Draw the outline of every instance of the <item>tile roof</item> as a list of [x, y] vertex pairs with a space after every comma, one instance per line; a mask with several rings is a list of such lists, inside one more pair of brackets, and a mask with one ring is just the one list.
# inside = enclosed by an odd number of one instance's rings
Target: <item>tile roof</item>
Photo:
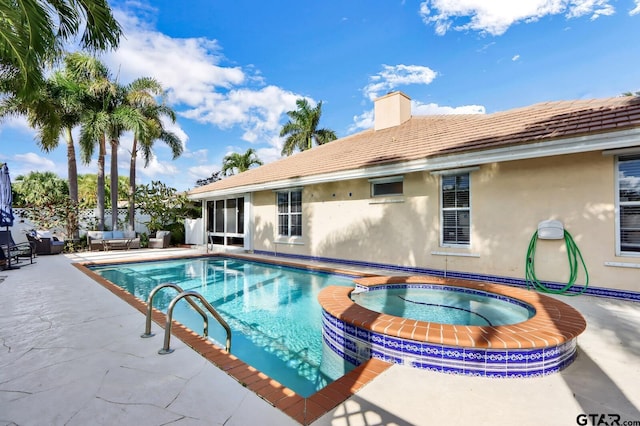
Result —
[[399, 126], [376, 131], [370, 129], [250, 170], [192, 190], [188, 193], [194, 194], [283, 180], [402, 162], [451, 154], [574, 137], [589, 134], [611, 132], [640, 127], [640, 97], [618, 97], [601, 99], [548, 102], [491, 114], [459, 115], [414, 116]]

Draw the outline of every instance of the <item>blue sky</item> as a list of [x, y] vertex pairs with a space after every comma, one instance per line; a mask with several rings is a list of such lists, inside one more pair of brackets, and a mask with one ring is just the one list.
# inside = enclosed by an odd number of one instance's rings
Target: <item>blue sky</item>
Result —
[[[118, 50], [101, 55], [103, 60], [124, 84], [143, 75], [157, 78], [167, 90], [169, 103], [178, 112], [177, 124], [168, 126], [183, 139], [184, 155], [172, 162], [169, 148], [157, 142], [150, 166], [138, 169], [138, 183], [160, 180], [182, 191], [194, 187], [196, 181], [220, 169], [224, 155], [254, 148], [265, 163], [278, 159], [283, 142], [278, 132], [287, 119], [286, 112], [295, 108], [295, 99], [306, 96], [312, 104], [323, 101], [323, 115], [319, 126], [333, 129], [341, 137], [372, 127], [373, 98], [400, 89], [412, 98], [412, 114], [490, 113], [547, 101], [618, 96], [627, 91], [640, 91], [640, 0], [432, 0], [428, 1], [356, 0], [309, 2], [282, 0], [276, 2], [193, 0], [187, 2], [135, 0], [110, 2], [126, 34]], [[52, 153], [41, 152], [34, 140], [35, 132], [21, 119], [8, 119], [0, 123], [0, 162], [8, 162], [12, 177], [32, 171], [52, 171], [66, 178], [66, 150], [64, 142]], [[124, 135], [119, 152], [120, 175], [128, 175], [130, 136]], [[79, 173], [96, 173], [96, 160], [79, 167]]]

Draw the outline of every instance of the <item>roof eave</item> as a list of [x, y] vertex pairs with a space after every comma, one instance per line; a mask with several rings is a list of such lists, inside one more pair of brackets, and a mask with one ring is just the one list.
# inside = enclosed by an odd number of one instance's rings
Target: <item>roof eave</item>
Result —
[[605, 150], [640, 146], [640, 128], [626, 130], [530, 143], [514, 145], [491, 149], [483, 149], [452, 154], [438, 155], [420, 159], [361, 168], [352, 169], [322, 174], [292, 178], [269, 182], [245, 185], [221, 190], [214, 190], [191, 195], [188, 198], [195, 200], [208, 199], [268, 190], [275, 190], [317, 184], [364, 178], [371, 178], [422, 171], [431, 171], [473, 166], [501, 162]]

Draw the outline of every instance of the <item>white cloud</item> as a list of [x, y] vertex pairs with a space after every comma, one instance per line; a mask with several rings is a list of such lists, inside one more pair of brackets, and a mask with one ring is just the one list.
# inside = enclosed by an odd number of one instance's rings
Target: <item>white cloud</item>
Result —
[[296, 108], [295, 102], [300, 96], [275, 86], [267, 86], [258, 90], [243, 88], [230, 91], [224, 95], [213, 95], [208, 97], [203, 104], [198, 107], [182, 113], [184, 117], [203, 123], [213, 124], [224, 129], [239, 125], [244, 131], [242, 139], [249, 142], [262, 142], [280, 129], [280, 119], [288, 111]]
[[[429, 103], [427, 104], [411, 100], [411, 111], [413, 116], [434, 115], [474, 114], [485, 114], [486, 110], [484, 106], [478, 105], [465, 105], [457, 107], [446, 106], [442, 106], [435, 103]], [[364, 112], [360, 115], [353, 117], [353, 123], [348, 130], [349, 133], [365, 129], [369, 129], [374, 127], [374, 109]]]
[[374, 109], [366, 111], [359, 115], [353, 117], [353, 125], [350, 126], [348, 130], [349, 133], [352, 133], [358, 130], [373, 128], [374, 126]]
[[276, 161], [282, 158], [281, 153], [282, 148], [280, 147], [273, 146], [268, 148], [261, 148], [256, 151], [256, 154], [261, 161], [265, 164]]
[[629, 14], [629, 15], [634, 16], [632, 15], [640, 14], [640, 0], [635, 0], [635, 8], [630, 11]]
[[566, 14], [567, 18], [575, 18], [591, 14], [591, 20], [594, 20], [601, 16], [609, 16], [615, 13], [615, 8], [609, 4], [609, 0], [583, 0], [581, 1], [576, 1], [572, 2], [574, 7], [569, 7]]
[[212, 164], [202, 164], [204, 165], [193, 166], [188, 168], [188, 173], [194, 182], [198, 180], [198, 179], [202, 179], [210, 177], [213, 173], [221, 169], [220, 165]]
[[139, 168], [138, 172], [150, 179], [156, 180], [167, 175], [172, 176], [176, 176], [180, 174], [180, 170], [178, 168], [175, 164], [168, 161], [161, 161], [153, 154], [149, 162], [149, 165], [145, 168]]
[[491, 42], [484, 45], [479, 49], [476, 51], [481, 52], [487, 51], [490, 47], [491, 47], [497, 43], [494, 41]]
[[486, 111], [484, 106], [478, 105], [466, 105], [455, 107], [447, 106], [443, 106], [433, 103], [424, 104], [418, 101], [412, 101], [412, 115], [444, 115], [467, 114], [484, 114]]
[[66, 164], [59, 166], [53, 161], [48, 158], [44, 157], [32, 152], [24, 154], [17, 154], [13, 156], [11, 167], [11, 176], [25, 175], [32, 171], [37, 171], [42, 172], [49, 171], [57, 173], [66, 167]]
[[47, 170], [55, 170], [55, 163], [49, 159], [38, 155], [34, 153], [30, 152], [25, 154], [16, 154], [15, 159], [24, 163], [34, 166], [34, 168], [40, 171]]
[[[116, 15], [126, 34], [126, 39], [122, 40], [117, 51], [105, 55], [104, 59], [110, 68], [118, 71], [121, 81], [126, 83], [140, 76], [151, 76], [159, 80], [167, 91], [168, 101], [181, 117], [216, 126], [226, 131], [236, 126], [243, 130], [242, 139], [249, 142], [263, 142], [279, 131], [281, 119], [286, 112], [295, 108], [295, 100], [301, 96], [276, 86], [264, 86], [264, 79], [251, 64], [244, 67], [225, 65], [226, 60], [217, 41], [205, 38], [172, 38], [155, 30], [153, 26], [156, 12], [154, 8], [136, 3], [133, 11], [116, 11]], [[188, 140], [186, 133], [178, 126], [179, 132], [172, 128], [166, 128], [175, 132], [184, 141]]]
[[514, 62], [519, 60], [520, 59], [520, 55], [518, 54], [517, 54], [513, 56], [511, 60], [514, 61]]
[[363, 90], [364, 94], [368, 99], [373, 100], [389, 91], [403, 85], [414, 84], [430, 84], [438, 74], [428, 67], [416, 65], [406, 65], [400, 64], [395, 66], [383, 65], [383, 71], [369, 78], [370, 82]]
[[568, 19], [591, 15], [592, 20], [604, 15], [610, 15], [616, 12], [610, 0], [495, 0], [491, 1], [481, 0], [429, 0], [421, 2], [419, 12], [424, 22], [435, 27], [436, 34], [443, 35], [449, 30], [464, 31], [470, 30], [484, 32], [494, 35], [502, 35], [511, 25], [521, 22], [534, 22], [548, 15], [564, 14]]
[[208, 154], [208, 149], [197, 149], [199, 150], [191, 151], [185, 151], [181, 156], [181, 157], [188, 158], [192, 158], [199, 162], [206, 162], [206, 161]]
[[116, 15], [127, 36], [121, 42], [117, 50], [104, 56], [105, 60], [112, 70], [117, 70], [122, 81], [130, 81], [140, 76], [152, 76], [159, 80], [168, 91], [169, 101], [173, 104], [182, 104], [192, 107], [200, 104], [203, 97], [219, 88], [229, 88], [245, 82], [245, 73], [238, 67], [225, 67], [219, 65], [223, 58], [217, 41], [205, 38], [173, 38], [149, 28], [133, 14], [126, 14], [118, 10]]
[[36, 132], [30, 127], [25, 116], [8, 116], [2, 119], [0, 128], [0, 132], [4, 129], [13, 129], [22, 132], [35, 135]]

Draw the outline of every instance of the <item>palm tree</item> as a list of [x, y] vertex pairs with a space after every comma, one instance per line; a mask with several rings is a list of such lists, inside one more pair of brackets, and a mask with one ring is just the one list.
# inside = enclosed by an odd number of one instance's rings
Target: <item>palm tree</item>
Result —
[[258, 158], [254, 149], [250, 147], [244, 154], [234, 153], [229, 154], [224, 157], [221, 173], [224, 175], [233, 175], [235, 170], [238, 173], [242, 173], [255, 165], [259, 166], [264, 163]]
[[5, 97], [0, 105], [0, 116], [11, 114], [17, 114], [26, 115], [29, 125], [38, 131], [37, 142], [42, 150], [49, 152], [58, 147], [61, 134], [67, 145], [67, 156], [70, 206], [73, 213], [69, 218], [68, 229], [74, 229], [73, 237], [78, 238], [78, 228], [76, 207], [78, 202], [77, 164], [72, 129], [80, 124], [80, 120], [83, 109], [83, 101], [86, 95], [79, 83], [70, 76], [68, 67], [60, 71], [56, 71], [50, 78], [45, 81], [38, 91], [37, 96], [28, 98], [15, 95]]
[[289, 156], [297, 149], [303, 151], [312, 148], [314, 139], [318, 146], [337, 139], [335, 132], [328, 129], [318, 129], [321, 114], [322, 102], [319, 102], [315, 108], [311, 108], [307, 100], [303, 98], [296, 100], [297, 110], [286, 112], [290, 119], [282, 128], [280, 134], [281, 137], [287, 136], [282, 151], [281, 155]]
[[106, 151], [108, 142], [111, 149], [111, 165], [110, 169], [111, 193], [111, 223], [112, 229], [117, 229], [118, 181], [118, 174], [117, 151], [121, 135], [128, 130], [132, 130], [141, 134], [146, 134], [144, 117], [133, 107], [127, 103], [128, 88], [111, 79], [109, 71], [98, 59], [86, 56], [75, 57], [73, 68], [78, 78], [85, 82], [90, 98], [83, 116], [80, 142], [83, 149], [83, 160], [88, 163], [97, 143], [98, 147], [98, 226], [100, 230], [104, 229], [105, 161]]
[[134, 131], [130, 163], [129, 186], [128, 194], [129, 204], [128, 209], [129, 229], [133, 230], [135, 225], [136, 166], [138, 151], [144, 160], [144, 167], [147, 167], [153, 155], [152, 148], [156, 140], [163, 141], [172, 151], [174, 160], [180, 156], [183, 150], [182, 140], [172, 132], [165, 130], [162, 121], [162, 117], [167, 117], [173, 124], [177, 118], [175, 112], [163, 102], [158, 104], [156, 97], [164, 92], [159, 82], [151, 78], [142, 78], [133, 82], [129, 87], [127, 99], [130, 105], [138, 110], [146, 120], [145, 132]]
[[52, 1], [34, 0], [30, 1], [19, 0], [15, 1], [3, 1], [0, 6], [0, 92], [17, 94], [26, 97], [34, 96], [42, 84], [44, 67], [51, 64], [62, 55], [64, 42], [72, 42], [80, 35], [80, 48], [91, 50], [104, 50], [117, 47], [123, 30], [113, 16], [107, 0], [60, 0]]
[[117, 94], [116, 86], [111, 82], [109, 72], [105, 65], [97, 59], [88, 55], [78, 53], [67, 56], [67, 67], [73, 79], [81, 84], [87, 95], [84, 104], [84, 111], [81, 118], [80, 144], [83, 163], [88, 164], [92, 158], [96, 144], [98, 148], [97, 196], [98, 230], [104, 230], [105, 220], [104, 216], [105, 198], [105, 163], [107, 132], [109, 128], [111, 118], [109, 113], [111, 101]]

